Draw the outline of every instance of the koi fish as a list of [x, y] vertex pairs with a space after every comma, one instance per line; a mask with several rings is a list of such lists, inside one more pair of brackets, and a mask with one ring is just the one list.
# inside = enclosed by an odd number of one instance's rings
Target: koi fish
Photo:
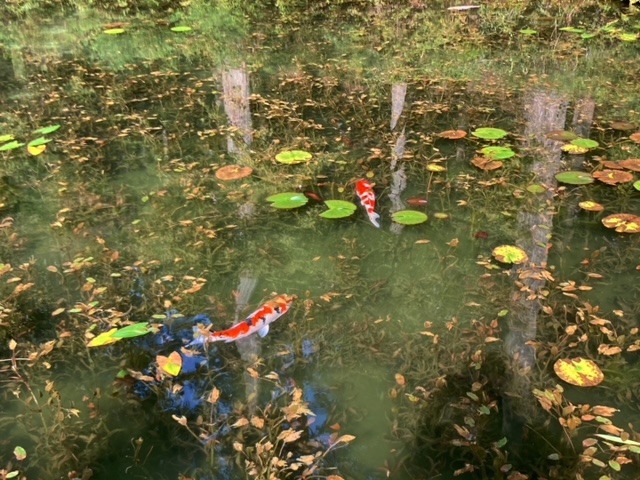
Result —
[[195, 337], [187, 346], [195, 346], [217, 341], [232, 342], [256, 333], [256, 332], [262, 337], [266, 336], [269, 330], [269, 325], [287, 312], [293, 302], [297, 299], [296, 295], [288, 295], [284, 294], [278, 296], [267, 302], [258, 309], [249, 315], [244, 321], [240, 322], [225, 330], [210, 332], [199, 327], [194, 327]]
[[366, 210], [370, 220], [375, 227], [380, 228], [379, 220], [379, 214], [375, 212], [376, 201], [374, 192], [371, 184], [368, 180], [362, 179], [357, 181], [356, 186], [356, 192], [362, 205]]

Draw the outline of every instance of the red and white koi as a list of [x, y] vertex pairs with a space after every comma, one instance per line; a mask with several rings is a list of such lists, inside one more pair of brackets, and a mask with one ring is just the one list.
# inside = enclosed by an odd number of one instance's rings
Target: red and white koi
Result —
[[249, 315], [244, 321], [240, 322], [225, 330], [210, 332], [197, 327], [193, 327], [196, 332], [194, 340], [187, 345], [190, 346], [202, 345], [211, 342], [219, 342], [217, 341], [232, 342], [244, 338], [257, 332], [262, 337], [266, 336], [269, 330], [269, 325], [287, 312], [293, 302], [297, 299], [297, 295], [292, 295], [282, 294], [263, 304], [260, 308]]
[[375, 227], [380, 228], [379, 219], [380, 218], [379, 214], [375, 212], [376, 200], [372, 185], [368, 180], [361, 179], [356, 182], [356, 192], [363, 207], [365, 208], [370, 220]]

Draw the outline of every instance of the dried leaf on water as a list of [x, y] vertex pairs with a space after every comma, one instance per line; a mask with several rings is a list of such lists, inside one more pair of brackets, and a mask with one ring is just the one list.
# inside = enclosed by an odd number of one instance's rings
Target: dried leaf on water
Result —
[[560, 359], [554, 363], [554, 370], [558, 377], [570, 384], [582, 387], [596, 386], [604, 380], [604, 375], [598, 366], [594, 361], [578, 357], [571, 359]]

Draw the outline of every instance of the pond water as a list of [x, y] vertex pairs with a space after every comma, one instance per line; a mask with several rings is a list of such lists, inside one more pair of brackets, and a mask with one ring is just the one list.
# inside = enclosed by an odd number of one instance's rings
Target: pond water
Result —
[[[638, 306], [640, 171], [637, 14], [587, 2], [573, 10], [495, 6], [453, 11], [420, 5], [293, 6], [247, 11], [196, 1], [165, 18], [151, 13], [114, 19], [93, 9], [14, 22], [3, 40], [0, 128], [2, 235], [0, 327], [2, 388], [0, 478], [348, 478], [637, 478], [638, 466]], [[190, 348], [185, 345], [202, 329], [223, 330], [241, 321], [277, 294], [296, 295], [289, 311], [273, 323], [267, 336]], [[605, 378], [598, 386], [574, 386], [558, 378], [558, 361], [579, 358], [595, 362]], [[371, 182], [381, 227], [372, 224], [355, 191], [358, 180]], [[324, 218], [328, 200], [350, 201], [356, 209], [344, 218]], [[297, 208], [275, 209], [266, 198], [284, 191], [307, 203]], [[116, 340], [104, 332], [143, 322], [140, 334]], [[408, 225], [392, 215], [405, 210], [425, 213], [427, 222]], [[307, 151], [311, 157], [290, 165], [275, 158], [283, 151]], [[251, 168], [250, 175], [225, 179], [220, 168], [229, 165]], [[592, 381], [585, 366], [577, 383]], [[569, 180], [555, 177], [564, 171], [577, 171]], [[493, 249], [508, 245], [507, 260]]]

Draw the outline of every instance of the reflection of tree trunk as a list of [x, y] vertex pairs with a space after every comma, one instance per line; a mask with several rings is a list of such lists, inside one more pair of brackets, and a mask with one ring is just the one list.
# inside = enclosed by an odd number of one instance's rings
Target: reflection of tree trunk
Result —
[[[256, 287], [257, 283], [257, 279], [249, 272], [243, 272], [240, 277], [236, 300], [236, 311], [234, 324], [239, 322], [240, 312], [246, 307], [252, 294]], [[241, 357], [247, 366], [254, 366], [261, 353], [260, 343], [256, 334], [237, 341], [236, 344]], [[245, 371], [245, 389], [249, 411], [252, 412], [256, 405], [258, 393], [258, 380]]]
[[510, 394], [505, 398], [504, 413], [505, 429], [513, 429], [517, 413], [529, 419], [533, 406], [530, 393], [531, 389], [527, 376], [535, 360], [535, 351], [527, 343], [535, 338], [537, 325], [537, 316], [541, 308], [538, 298], [545, 283], [544, 277], [541, 273], [546, 266], [548, 252], [546, 247], [553, 224], [553, 192], [556, 186], [555, 174], [561, 169], [561, 143], [545, 138], [545, 133], [554, 130], [564, 129], [567, 107], [565, 100], [555, 94], [536, 92], [530, 97], [525, 106], [525, 113], [527, 120], [525, 134], [528, 139], [528, 147], [534, 150], [536, 160], [531, 169], [539, 183], [545, 185], [548, 189], [545, 193], [534, 197], [533, 204], [518, 218], [523, 230], [531, 233], [520, 240], [519, 244], [528, 254], [529, 260], [526, 265], [514, 267], [513, 275], [518, 277], [520, 288], [514, 293], [508, 333], [505, 339], [505, 351], [511, 363], [510, 375], [506, 389]]
[[[595, 109], [595, 101], [588, 98], [580, 100], [576, 103], [572, 125], [573, 131], [579, 136], [583, 138], [588, 138], [593, 121]], [[584, 155], [573, 155], [571, 169], [583, 169]]]
[[[407, 181], [404, 165], [401, 161], [404, 156], [406, 141], [405, 131], [404, 127], [396, 139], [392, 155], [392, 160], [390, 165], [391, 175], [391, 183], [389, 197], [391, 204], [390, 214], [391, 213], [404, 209], [404, 205], [400, 197], [401, 193], [406, 189]], [[390, 127], [391, 131], [395, 128], [404, 108], [407, 86], [406, 82], [405, 83], [393, 84], [391, 97], [392, 105], [392, 111]], [[402, 230], [404, 226], [392, 222], [390, 229], [393, 233], [399, 234]]]
[[[235, 69], [225, 70], [222, 75], [224, 109], [228, 117], [231, 126], [237, 128], [240, 132], [244, 141], [247, 146], [251, 145], [252, 141], [252, 126], [249, 99], [250, 94], [249, 77], [245, 67], [241, 69]], [[239, 150], [232, 137], [228, 135], [227, 142], [227, 149], [229, 153], [235, 153]]]
[[390, 130], [393, 130], [396, 126], [399, 119], [403, 112], [405, 99], [407, 90], [407, 83], [398, 83], [392, 85], [392, 109], [390, 125]]

